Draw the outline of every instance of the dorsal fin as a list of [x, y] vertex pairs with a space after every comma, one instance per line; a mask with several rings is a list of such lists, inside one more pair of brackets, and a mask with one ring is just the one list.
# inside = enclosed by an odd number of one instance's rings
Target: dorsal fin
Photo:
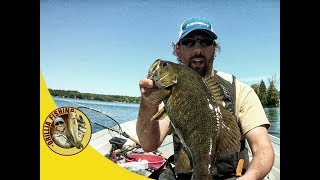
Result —
[[203, 78], [203, 80], [207, 86], [213, 96], [214, 100], [220, 104], [222, 104], [223, 100], [223, 96], [221, 92], [220, 86], [217, 81], [216, 81], [214, 77], [207, 77]]

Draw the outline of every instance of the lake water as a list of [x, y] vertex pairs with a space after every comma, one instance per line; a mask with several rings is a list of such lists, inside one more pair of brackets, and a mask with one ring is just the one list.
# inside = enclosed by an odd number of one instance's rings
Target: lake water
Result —
[[[69, 101], [71, 101], [99, 110], [111, 117], [120, 124], [128, 121], [137, 119], [139, 107], [139, 104], [124, 103], [106, 102], [90, 100], [71, 99], [54, 97], [53, 99], [58, 107], [68, 106], [75, 107], [79, 106]], [[280, 107], [275, 107], [271, 108], [264, 108], [267, 116], [271, 124], [269, 131], [270, 134], [280, 138]], [[105, 120], [99, 120], [99, 118], [95, 118], [98, 116], [87, 117], [96, 123], [91, 124], [92, 128], [92, 133], [96, 132], [104, 128], [96, 124], [101, 124], [109, 127], [110, 124], [105, 124]], [[86, 115], [91, 116], [87, 114], [88, 113], [83, 111]], [[109, 122], [113, 121], [109, 118]], [[106, 116], [101, 115], [104, 117]]]

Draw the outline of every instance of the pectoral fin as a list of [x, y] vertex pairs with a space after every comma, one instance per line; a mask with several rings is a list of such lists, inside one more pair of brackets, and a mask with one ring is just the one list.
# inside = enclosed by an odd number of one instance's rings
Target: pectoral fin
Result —
[[188, 173], [193, 171], [193, 169], [191, 167], [191, 163], [189, 158], [187, 154], [183, 148], [181, 148], [178, 154], [178, 158], [175, 168], [175, 172], [180, 173]]
[[160, 109], [150, 120], [151, 121], [157, 120], [161, 120], [165, 118], [167, 115], [165, 111], [164, 107]]

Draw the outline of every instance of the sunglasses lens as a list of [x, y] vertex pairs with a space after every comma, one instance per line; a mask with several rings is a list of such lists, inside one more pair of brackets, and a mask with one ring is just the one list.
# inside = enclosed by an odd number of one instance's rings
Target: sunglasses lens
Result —
[[54, 125], [59, 125], [64, 123], [60, 121], [61, 122], [58, 122]]
[[197, 42], [199, 41], [199, 44], [203, 47], [211, 46], [214, 42], [212, 39], [206, 38], [198, 40], [197, 39], [189, 38], [185, 38], [187, 39], [183, 39], [181, 42], [181, 44], [186, 46], [190, 48], [194, 47]]
[[187, 39], [183, 39], [181, 42], [181, 44], [186, 46], [189, 47], [193, 47], [195, 44], [197, 40], [195, 39], [185, 38]]
[[202, 47], [211, 46], [213, 44], [213, 40], [211, 39], [201, 39], [199, 42]]

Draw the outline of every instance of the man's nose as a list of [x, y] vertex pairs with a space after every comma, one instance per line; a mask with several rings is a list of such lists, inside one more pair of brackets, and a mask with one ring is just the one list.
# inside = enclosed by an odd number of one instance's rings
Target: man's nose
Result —
[[199, 42], [197, 42], [194, 47], [194, 54], [199, 55], [202, 53], [202, 47]]

